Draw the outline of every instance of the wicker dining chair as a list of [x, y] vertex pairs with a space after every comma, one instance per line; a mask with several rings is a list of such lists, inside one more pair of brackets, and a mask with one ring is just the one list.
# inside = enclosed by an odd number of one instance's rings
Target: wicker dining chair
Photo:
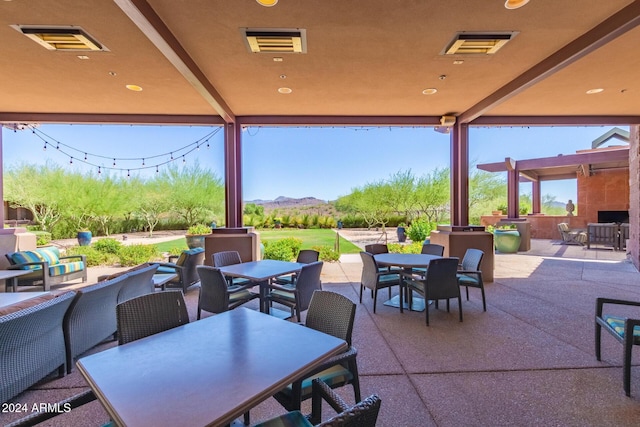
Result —
[[[319, 252], [315, 250], [309, 249], [303, 249], [305, 250], [300, 250], [296, 259], [296, 262], [301, 263], [308, 264], [319, 261]], [[272, 278], [272, 283], [276, 283], [282, 285], [293, 285], [297, 278], [297, 273], [287, 275], [279, 276], [273, 279]]]
[[[389, 297], [391, 297], [391, 287], [399, 285], [400, 299], [402, 301], [403, 288], [400, 278], [400, 272], [390, 271], [382, 269], [378, 266], [373, 255], [367, 252], [360, 252], [363, 265], [360, 286], [359, 302], [362, 303], [362, 296], [365, 288], [370, 289], [373, 297], [373, 313], [376, 314], [377, 297], [378, 289], [389, 288]], [[403, 304], [400, 304], [400, 311], [403, 312]]]
[[[230, 265], [234, 265], [242, 263], [241, 257], [238, 251], [220, 251], [212, 254], [212, 262], [214, 267], [221, 267]], [[252, 283], [250, 280], [243, 278], [237, 278], [227, 277], [226, 279], [231, 287], [233, 285], [243, 286], [247, 286]]]
[[218, 268], [203, 265], [197, 267], [197, 272], [200, 278], [201, 287], [200, 288], [197, 311], [197, 319], [200, 319], [202, 310], [212, 313], [221, 313], [237, 307], [256, 298], [259, 298], [259, 294], [248, 291], [254, 285], [250, 282], [247, 286], [235, 285], [229, 286], [227, 281], [222, 273]]
[[486, 313], [486, 301], [482, 273], [480, 269], [483, 257], [484, 257], [484, 252], [478, 249], [469, 248], [466, 251], [457, 273], [458, 281], [460, 286], [464, 286], [466, 290], [466, 299], [469, 300], [469, 287], [478, 288], [481, 290], [483, 309]]
[[[359, 402], [352, 406], [347, 405], [342, 398], [335, 393], [325, 382], [315, 378], [312, 382], [312, 411], [309, 417], [305, 416], [298, 410], [292, 411], [278, 417], [265, 421], [254, 426], [255, 427], [272, 427], [295, 426], [311, 427], [315, 425], [319, 427], [375, 427], [377, 420], [381, 404], [381, 400], [378, 395], [374, 394]], [[322, 422], [322, 405], [324, 399], [338, 414]]]
[[[451, 257], [453, 258], [438, 258], [430, 261], [424, 278], [419, 278], [410, 273], [402, 273], [406, 281], [406, 289], [408, 293], [409, 307], [412, 307], [412, 300], [414, 291], [422, 295], [426, 301], [435, 300], [436, 309], [438, 306], [438, 300], [446, 299], [448, 312], [450, 307], [449, 300], [457, 297], [459, 306], [459, 318], [461, 323], [463, 320], [460, 287], [458, 283], [457, 274], [459, 258]], [[428, 302], [425, 306], [426, 325], [429, 326], [429, 305]]]
[[302, 267], [294, 284], [281, 284], [273, 282], [268, 285], [269, 289], [267, 296], [270, 305], [274, 302], [284, 305], [290, 308], [292, 317], [295, 315], [299, 322], [301, 318], [301, 312], [307, 310], [309, 307], [314, 291], [322, 289], [320, 277], [323, 265], [323, 261], [317, 261], [306, 265]]
[[444, 254], [444, 246], [437, 244], [429, 243], [425, 243], [424, 245], [423, 243], [421, 250], [421, 254], [435, 255], [439, 256], [443, 256]]
[[306, 378], [298, 380], [275, 394], [274, 398], [289, 411], [299, 410], [302, 402], [312, 396], [312, 380], [318, 378], [325, 382], [332, 389], [350, 384], [353, 386], [355, 402], [361, 402], [360, 387], [356, 357], [358, 352], [351, 344], [356, 305], [348, 298], [335, 292], [316, 290], [313, 295], [305, 320], [305, 326], [333, 336], [346, 341], [349, 347], [346, 351], [333, 357], [308, 374]]
[[170, 290], [148, 294], [125, 301], [117, 305], [116, 310], [118, 329], [118, 341], [121, 345], [185, 324], [190, 323], [182, 291], [174, 291]]

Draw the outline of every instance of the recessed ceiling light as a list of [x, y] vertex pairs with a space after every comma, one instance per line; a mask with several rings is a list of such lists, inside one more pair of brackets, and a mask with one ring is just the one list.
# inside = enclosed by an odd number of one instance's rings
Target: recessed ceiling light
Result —
[[143, 88], [137, 85], [136, 85], [129, 84], [125, 86], [128, 90], [139, 92], [143, 90]]
[[287, 87], [280, 87], [282, 88], [278, 88], [278, 92], [282, 94], [288, 94], [292, 93], [292, 89]]
[[427, 95], [431, 95], [437, 93], [437, 89], [435, 88], [427, 88], [422, 91], [422, 94]]
[[77, 58], [83, 60], [88, 60], [89, 58], [89, 56], [83, 55], [78, 55]]
[[113, 71], [109, 71], [108, 74], [111, 76], [116, 76], [117, 74], [117, 73]]
[[605, 90], [602, 88], [595, 88], [586, 91], [586, 94], [595, 94], [603, 92]]
[[270, 7], [275, 6], [278, 2], [278, 0], [256, 0], [258, 4], [259, 4], [266, 7]]
[[464, 63], [464, 61], [462, 60], [454, 60], [453, 63], [455, 65], [459, 65]]
[[283, 62], [283, 58], [281, 57], [274, 57], [273, 60], [275, 62]]
[[530, 1], [528, 0], [506, 0], [504, 7], [508, 9], [517, 9], [525, 5]]

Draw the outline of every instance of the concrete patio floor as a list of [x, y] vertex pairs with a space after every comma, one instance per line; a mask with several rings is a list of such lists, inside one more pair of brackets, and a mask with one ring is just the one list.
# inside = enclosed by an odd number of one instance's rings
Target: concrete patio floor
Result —
[[[382, 304], [388, 293], [381, 290], [377, 313], [373, 314], [372, 299], [367, 291], [357, 308], [353, 342], [359, 351], [358, 362], [363, 397], [376, 392], [383, 400], [378, 426], [636, 426], [640, 417], [640, 356], [636, 350], [632, 369], [631, 398], [625, 397], [622, 386], [622, 346], [607, 334], [603, 337], [602, 362], [596, 362], [594, 354], [594, 312], [596, 296], [640, 300], [640, 274], [621, 252], [562, 245], [555, 241], [533, 240], [531, 252], [515, 254], [495, 254], [495, 281], [486, 285], [487, 311], [483, 313], [479, 290], [470, 289], [470, 301], [463, 300], [464, 323], [458, 322], [458, 305], [452, 301], [450, 313], [431, 307], [430, 326], [425, 326], [424, 313], [400, 311]], [[322, 276], [324, 289], [338, 292], [357, 302], [361, 267], [358, 256], [343, 257], [340, 263], [325, 263]], [[40, 383], [11, 401], [20, 403], [54, 402], [83, 390], [87, 385], [75, 369], [69, 376]], [[109, 421], [99, 402], [93, 402], [42, 425], [91, 426]], [[284, 412], [274, 399], [268, 399], [251, 411], [252, 423]], [[199, 291], [194, 287], [187, 292], [186, 298], [193, 320]], [[352, 387], [338, 389], [347, 402], [353, 402]], [[20, 415], [0, 413], [0, 423], [4, 424]], [[116, 345], [108, 341], [91, 351], [97, 351]], [[306, 401], [303, 410], [310, 410]], [[189, 417], [185, 412], [185, 427]]]

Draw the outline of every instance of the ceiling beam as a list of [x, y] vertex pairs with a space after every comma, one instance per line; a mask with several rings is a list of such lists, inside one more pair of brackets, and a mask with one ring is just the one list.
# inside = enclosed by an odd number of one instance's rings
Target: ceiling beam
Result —
[[440, 125], [440, 116], [430, 116], [238, 116], [237, 119], [242, 126], [408, 126], [427, 127]]
[[146, 0], [113, 0], [140, 30], [156, 47], [214, 109], [226, 123], [235, 123], [235, 116], [225, 101], [195, 62], [182, 46], [173, 34], [149, 4]]
[[640, 124], [640, 116], [481, 116], [469, 124], [473, 127], [480, 126], [628, 126], [636, 124]]
[[640, 0], [636, 0], [587, 32], [557, 51], [505, 85], [458, 116], [458, 121], [462, 123], [470, 123], [498, 105], [594, 51], [640, 24]]
[[201, 125], [205, 126], [220, 125], [224, 125], [224, 121], [217, 115], [204, 116], [196, 115], [169, 115], [147, 114], [89, 114], [67, 113], [4, 113], [0, 112], [0, 123], [49, 123], [53, 124], [57, 123], [66, 124], [132, 124], [143, 125], [147, 124], [152, 125]]

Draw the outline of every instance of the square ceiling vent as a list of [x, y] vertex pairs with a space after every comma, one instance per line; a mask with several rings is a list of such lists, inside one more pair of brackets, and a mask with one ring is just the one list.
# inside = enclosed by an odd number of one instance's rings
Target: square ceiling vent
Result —
[[518, 32], [483, 33], [474, 33], [462, 32], [456, 34], [452, 41], [447, 46], [442, 53], [448, 55], [493, 55], [515, 36]]
[[62, 51], [106, 51], [106, 48], [89, 35], [80, 27], [64, 27], [24, 26], [13, 25], [12, 27], [42, 46], [49, 50]]
[[306, 30], [302, 29], [276, 29], [254, 28], [244, 28], [242, 30], [245, 42], [250, 52], [255, 53], [268, 53], [273, 54], [296, 53], [306, 53]]

